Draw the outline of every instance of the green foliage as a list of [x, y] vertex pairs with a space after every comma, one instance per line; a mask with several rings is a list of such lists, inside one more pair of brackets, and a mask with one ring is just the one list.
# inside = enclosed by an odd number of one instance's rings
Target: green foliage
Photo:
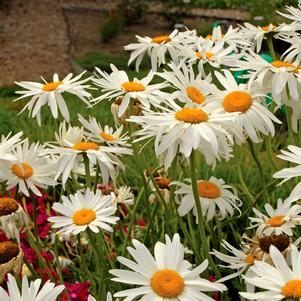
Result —
[[123, 26], [123, 20], [119, 14], [117, 14], [111, 13], [113, 14], [109, 15], [102, 25], [101, 30], [101, 37], [103, 41], [104, 42], [108, 42], [113, 39], [116, 38], [121, 31]]
[[122, 0], [117, 7], [124, 20], [126, 24], [134, 24], [138, 23], [143, 20], [144, 17], [147, 12], [149, 1], [145, 0]]
[[123, 56], [110, 54], [102, 52], [91, 52], [77, 59], [76, 60], [77, 63], [85, 69], [89, 71], [93, 71], [95, 66], [103, 70], [109, 72], [111, 71], [109, 64], [111, 63], [115, 65], [117, 68], [122, 69], [126, 69], [127, 67], [127, 58]]

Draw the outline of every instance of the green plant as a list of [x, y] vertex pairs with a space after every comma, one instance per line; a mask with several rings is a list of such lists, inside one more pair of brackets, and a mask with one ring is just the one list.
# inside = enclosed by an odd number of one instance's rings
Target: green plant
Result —
[[146, 13], [148, 9], [148, 5], [149, 1], [143, 0], [122, 0], [117, 7], [118, 10], [122, 16], [126, 24], [134, 24], [138, 23], [142, 20]]
[[93, 71], [95, 66], [103, 70], [108, 72], [111, 70], [109, 64], [110, 66], [110, 63], [114, 64], [117, 68], [123, 69], [127, 68], [127, 58], [123, 56], [110, 54], [102, 52], [90, 52], [92, 53], [88, 53], [81, 57], [76, 59], [76, 61], [80, 66], [89, 71]]
[[104, 22], [101, 28], [101, 37], [103, 42], [108, 42], [113, 39], [116, 38], [122, 29], [123, 25], [123, 21], [122, 17], [118, 14], [114, 13], [110, 13], [110, 14]]

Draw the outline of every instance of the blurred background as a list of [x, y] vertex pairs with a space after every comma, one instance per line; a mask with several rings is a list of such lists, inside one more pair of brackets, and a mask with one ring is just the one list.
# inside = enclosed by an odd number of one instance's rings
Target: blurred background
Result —
[[[169, 33], [175, 28], [182, 29], [184, 25], [190, 29], [195, 28], [200, 35], [206, 35], [211, 32], [213, 27], [219, 24], [226, 27], [231, 24], [242, 23], [246, 21], [263, 25], [278, 22], [275, 11], [281, 9], [286, 5], [296, 5], [298, 0], [165, 0], [159, 1], [141, 0], [0, 0], [0, 87], [12, 86], [14, 81], [23, 80], [37, 81], [42, 76], [49, 79], [55, 71], [62, 76], [72, 71], [78, 72], [84, 69], [93, 70], [94, 65], [106, 70], [111, 62], [115, 63], [119, 68], [127, 68], [127, 53], [123, 50], [123, 46], [136, 40], [135, 34], [143, 36], [155, 36]], [[9, 92], [6, 87], [1, 94]]]

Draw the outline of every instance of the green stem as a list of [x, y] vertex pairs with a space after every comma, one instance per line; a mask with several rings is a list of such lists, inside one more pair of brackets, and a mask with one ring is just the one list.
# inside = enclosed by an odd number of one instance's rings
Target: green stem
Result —
[[274, 49], [272, 37], [268, 37], [267, 41], [269, 50], [271, 55], [273, 59], [273, 61], [276, 61], [276, 54]]
[[[94, 253], [96, 265], [100, 278], [99, 285], [100, 283], [99, 289], [101, 289], [103, 294], [105, 291], [105, 286], [103, 281], [105, 277], [105, 270], [107, 269], [107, 265], [104, 254], [103, 255], [103, 250], [102, 246], [99, 246], [99, 248], [97, 248], [93, 235], [92, 231], [89, 229], [86, 230], [86, 231], [89, 243], [92, 248], [93, 253]], [[99, 235], [102, 235], [100, 232]]]
[[[61, 266], [59, 261], [58, 248], [58, 240], [57, 236], [55, 237], [54, 250], [55, 258], [57, 270], [59, 277], [59, 279], [62, 285], [64, 285], [64, 282], [62, 272]], [[71, 301], [67, 290], [65, 287], [64, 291], [66, 297], [68, 301]]]
[[99, 179], [100, 168], [98, 163], [97, 162], [96, 173], [94, 187], [93, 191], [94, 191], [95, 194], [96, 192]]
[[[95, 284], [95, 282], [92, 276], [85, 259], [84, 253], [82, 247], [80, 235], [82, 234], [78, 234], [77, 237], [78, 249], [79, 253], [80, 257], [79, 255], [80, 266], [83, 266], [84, 270], [85, 269], [88, 276], [90, 280], [91, 285], [94, 286]], [[95, 292], [96, 294], [96, 291]]]
[[126, 248], [128, 242], [131, 237], [131, 234], [133, 226], [136, 216], [137, 209], [143, 194], [144, 194], [144, 188], [143, 186], [135, 202], [135, 204], [131, 214], [130, 224], [128, 228], [128, 232], [123, 244], [122, 252], [122, 256], [126, 255], [125, 254]]
[[247, 140], [249, 145], [252, 156], [259, 170], [260, 176], [262, 181], [263, 195], [264, 198], [266, 203], [270, 202], [269, 201], [269, 199], [267, 191], [267, 187], [266, 183], [262, 166], [260, 162], [257, 157], [254, 147], [253, 142], [248, 138]]
[[210, 247], [206, 237], [204, 216], [203, 215], [199, 197], [197, 183], [195, 164], [195, 150], [192, 150], [190, 157], [190, 165], [191, 177], [193, 193], [195, 201], [196, 209], [197, 209], [198, 227], [202, 242], [203, 252], [209, 263], [209, 265], [213, 270], [216, 276], [220, 278], [222, 276], [221, 275], [212, 258], [210, 252]]
[[84, 161], [85, 170], [86, 180], [86, 186], [90, 188], [91, 187], [91, 183], [90, 168], [89, 159], [87, 155], [87, 154], [84, 153], [83, 155]]
[[24, 263], [29, 270], [33, 277], [36, 279], [40, 278], [38, 274], [34, 269], [30, 263], [28, 261], [24, 255], [23, 259]]
[[287, 124], [288, 132], [288, 144], [291, 144], [296, 145], [294, 136], [294, 132], [293, 132], [291, 120], [292, 110], [290, 107], [286, 106], [285, 108]]
[[28, 229], [26, 233], [27, 234], [27, 238], [29, 243], [34, 250], [38, 258], [39, 262], [43, 268], [44, 268], [47, 275], [51, 281], [55, 283], [53, 276], [49, 270], [49, 269], [45, 261], [45, 260], [40, 253], [40, 251], [36, 244], [35, 243], [33, 237], [32, 239], [32, 234]]

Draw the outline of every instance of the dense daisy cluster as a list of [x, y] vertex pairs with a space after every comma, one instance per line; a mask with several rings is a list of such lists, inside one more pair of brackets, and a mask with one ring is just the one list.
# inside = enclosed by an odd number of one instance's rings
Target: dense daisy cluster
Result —
[[[288, 23], [257, 26], [248, 23], [225, 30], [218, 25], [208, 36], [199, 36], [196, 30], [175, 30], [169, 35], [150, 37], [137, 37], [137, 42], [124, 47], [130, 53], [129, 64], [135, 62], [137, 72], [143, 59], [149, 56], [150, 70], [144, 78], [132, 77], [112, 64], [110, 73], [96, 68], [93, 75], [87, 76], [84, 72], [78, 75], [69, 74], [61, 80], [56, 73], [52, 81], [15, 83], [24, 90], [17, 91], [21, 99], [29, 100], [22, 111], [28, 109], [30, 117], [36, 117], [39, 125], [45, 126], [42, 111], [47, 104], [53, 117], [61, 122], [51, 140], [43, 143], [33, 142], [21, 132], [4, 136], [0, 139], [0, 182], [2, 194], [0, 200], [0, 301], [87, 301], [140, 300], [144, 301], [301, 300], [301, 183], [295, 178], [301, 176], [300, 120], [301, 114], [301, 34], [301, 1], [298, 7], [287, 7], [285, 12], [278, 12]], [[66, 100], [69, 93], [83, 101], [93, 114], [104, 102], [111, 102], [112, 124], [106, 124], [92, 116], [86, 117], [83, 111], [71, 120]], [[256, 186], [254, 191], [249, 187], [251, 163], [250, 158], [254, 161]], [[289, 44], [284, 54], [275, 52], [273, 44], [281, 40]], [[268, 48], [270, 56], [261, 53]]]

